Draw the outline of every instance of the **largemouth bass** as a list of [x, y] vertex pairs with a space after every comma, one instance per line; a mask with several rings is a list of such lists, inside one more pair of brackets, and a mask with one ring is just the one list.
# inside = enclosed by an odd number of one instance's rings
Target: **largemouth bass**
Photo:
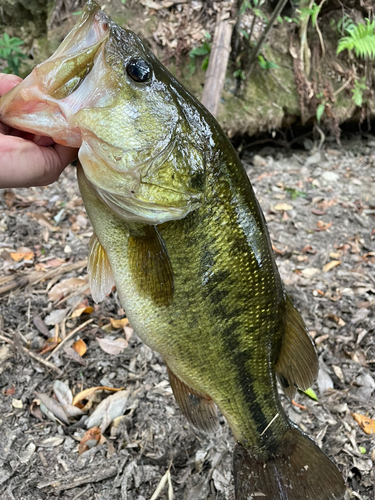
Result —
[[287, 418], [278, 397], [277, 376], [288, 396], [292, 397], [297, 387], [307, 389], [316, 378], [318, 367], [316, 354], [301, 317], [286, 295], [274, 260], [265, 220], [245, 171], [232, 146], [214, 118], [162, 65], [143, 42], [133, 33], [116, 25], [94, 1], [89, 1], [78, 23], [50, 59], [36, 67], [26, 79], [0, 100], [1, 121], [9, 125], [30, 132], [50, 136], [58, 143], [79, 148], [78, 181], [83, 200], [95, 233], [90, 246], [88, 267], [93, 297], [98, 302], [110, 291], [114, 280], [122, 304], [132, 325], [144, 342], [163, 356], [176, 400], [188, 420], [197, 428], [212, 432], [217, 427], [216, 406], [221, 410], [232, 429], [236, 443], [234, 455], [234, 479], [237, 500], [247, 500], [260, 497], [269, 500], [326, 500], [343, 498], [345, 489], [340, 472], [321, 450]]

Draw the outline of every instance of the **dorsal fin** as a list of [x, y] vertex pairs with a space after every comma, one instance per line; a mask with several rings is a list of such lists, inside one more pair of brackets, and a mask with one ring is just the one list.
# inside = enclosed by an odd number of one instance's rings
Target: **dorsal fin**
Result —
[[87, 267], [91, 292], [94, 302], [99, 303], [104, 299], [106, 295], [110, 293], [114, 284], [114, 280], [111, 268], [107, 254], [94, 232], [90, 241]]
[[187, 385], [178, 377], [174, 373], [167, 365], [167, 367], [170, 383], [176, 400], [182, 412], [190, 423], [195, 427], [206, 432], [212, 432], [217, 429], [218, 425], [216, 411], [216, 407], [213, 401], [209, 396], [201, 394]]
[[132, 231], [129, 238], [128, 254], [131, 273], [138, 290], [141, 295], [148, 296], [158, 305], [169, 305], [173, 297], [173, 272], [171, 263], [163, 240], [155, 226], [144, 226], [136, 231]]
[[318, 372], [318, 359], [313, 342], [309, 335], [303, 320], [300, 314], [293, 305], [288, 297], [286, 297], [286, 328], [282, 343], [281, 350], [276, 365], [276, 371], [279, 376], [281, 384], [287, 396], [292, 399], [298, 387], [304, 390], [309, 388], [316, 379]]

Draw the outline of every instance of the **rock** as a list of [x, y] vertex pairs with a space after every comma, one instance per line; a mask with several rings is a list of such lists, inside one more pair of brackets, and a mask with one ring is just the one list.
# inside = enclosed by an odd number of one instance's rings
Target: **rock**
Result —
[[338, 173], [330, 171], [325, 171], [324, 173], [323, 171], [322, 177], [325, 181], [332, 182], [336, 182], [339, 180], [340, 176]]
[[308, 157], [305, 163], [305, 166], [309, 166], [320, 163], [322, 158], [321, 159], [321, 155], [320, 151], [319, 151]]
[[254, 155], [254, 156], [252, 160], [254, 166], [263, 167], [265, 167], [267, 164], [267, 160], [259, 155]]

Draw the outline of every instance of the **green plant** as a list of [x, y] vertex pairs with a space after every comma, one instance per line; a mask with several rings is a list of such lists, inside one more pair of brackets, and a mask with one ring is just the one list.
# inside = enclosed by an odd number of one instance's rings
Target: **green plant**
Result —
[[354, 50], [356, 57], [359, 57], [367, 59], [375, 59], [375, 20], [371, 21], [368, 18], [366, 24], [360, 23], [356, 25], [350, 24], [345, 28], [347, 35], [339, 40], [337, 51], [337, 55], [344, 50], [348, 50], [350, 52]]
[[207, 32], [205, 34], [205, 39], [201, 46], [197, 47], [189, 51], [190, 63], [189, 65], [191, 73], [194, 73], [196, 69], [196, 58], [201, 56], [205, 56], [202, 62], [201, 66], [203, 70], [207, 70], [209, 59], [209, 55], [211, 51], [211, 45], [210, 41], [212, 36]]
[[300, 191], [299, 190], [295, 188], [291, 188], [285, 187], [284, 190], [285, 191], [291, 196], [292, 200], [294, 200], [300, 197], [304, 198], [308, 195], [304, 192]]
[[19, 75], [19, 70], [22, 63], [22, 60], [28, 57], [23, 53], [19, 47], [25, 42], [17, 37], [10, 37], [6, 32], [0, 39], [0, 59], [4, 59], [7, 63], [7, 65], [2, 71], [6, 73], [11, 73]]
[[355, 88], [351, 89], [352, 95], [352, 100], [356, 106], [362, 107], [363, 101], [363, 95], [366, 90], [367, 90], [367, 86], [365, 82], [366, 81], [366, 77], [362, 77], [354, 82], [354, 87]]
[[267, 70], [280, 68], [279, 67], [277, 64], [270, 61], [267, 61], [261, 54], [259, 55], [258, 56], [258, 62], [262, 69]]
[[[339, 34], [344, 35], [344, 33], [349, 32], [355, 27], [355, 26], [352, 19], [346, 14], [344, 14], [341, 19], [337, 22], [337, 29], [339, 33]], [[332, 20], [333, 22], [334, 24], [334, 20]]]
[[233, 76], [236, 78], [243, 80], [247, 79], [246, 78], [246, 75], [244, 71], [240, 68], [238, 68], [233, 72]]
[[244, 14], [246, 10], [248, 10], [252, 11], [255, 16], [263, 18], [263, 20], [267, 21], [267, 17], [264, 13], [260, 8], [265, 2], [265, 0], [244, 0], [241, 6], [240, 11], [240, 15]]
[[317, 100], [318, 99], [322, 101], [318, 104], [316, 112], [316, 116], [318, 123], [319, 123], [324, 113], [326, 107], [326, 103], [327, 101], [325, 97], [324, 99], [324, 95], [323, 92], [321, 92], [316, 95]]

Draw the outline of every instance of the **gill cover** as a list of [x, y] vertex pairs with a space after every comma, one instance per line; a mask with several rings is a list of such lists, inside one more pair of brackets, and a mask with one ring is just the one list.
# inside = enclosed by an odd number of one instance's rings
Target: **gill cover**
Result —
[[57, 50], [48, 60], [36, 67], [26, 79], [0, 100], [0, 115], [3, 123], [33, 133], [51, 136], [57, 143], [79, 148], [79, 158], [88, 181], [102, 201], [119, 216], [125, 220], [155, 224], [182, 218], [201, 205], [204, 199], [205, 175], [204, 140], [199, 141], [180, 105], [180, 96], [176, 81], [135, 34], [118, 26], [101, 10], [99, 5], [89, 0], [79, 21]]

